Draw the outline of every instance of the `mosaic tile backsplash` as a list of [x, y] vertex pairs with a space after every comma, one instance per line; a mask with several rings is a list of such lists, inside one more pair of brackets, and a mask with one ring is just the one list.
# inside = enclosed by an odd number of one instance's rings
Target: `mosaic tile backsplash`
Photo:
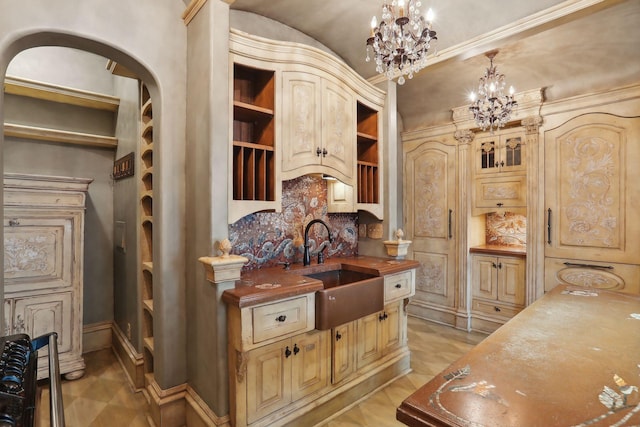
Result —
[[302, 263], [303, 254], [304, 226], [313, 219], [321, 219], [328, 224], [334, 241], [329, 243], [325, 227], [320, 224], [313, 225], [309, 232], [309, 241], [312, 260], [314, 264], [318, 250], [324, 248], [325, 259], [334, 256], [351, 256], [357, 254], [358, 240], [357, 214], [327, 214], [327, 182], [320, 177], [308, 175], [292, 180], [283, 182], [282, 201], [282, 212], [278, 213], [265, 212], [248, 215], [229, 226], [229, 239], [233, 245], [232, 253], [246, 257], [250, 261], [245, 265], [244, 270], [276, 266], [283, 262]]
[[487, 214], [486, 223], [486, 244], [513, 246], [526, 246], [526, 217], [522, 215], [508, 212], [502, 213], [491, 213]]

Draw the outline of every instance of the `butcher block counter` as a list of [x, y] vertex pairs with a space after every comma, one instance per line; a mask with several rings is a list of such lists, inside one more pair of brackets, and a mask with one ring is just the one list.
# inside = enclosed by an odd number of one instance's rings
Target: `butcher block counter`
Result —
[[524, 310], [445, 370], [402, 402], [396, 413], [397, 419], [409, 426], [611, 426], [638, 426], [640, 422], [640, 296], [586, 288], [558, 286]]

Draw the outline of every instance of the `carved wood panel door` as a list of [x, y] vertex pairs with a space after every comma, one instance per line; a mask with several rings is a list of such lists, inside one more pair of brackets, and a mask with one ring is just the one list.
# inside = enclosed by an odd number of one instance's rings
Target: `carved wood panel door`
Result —
[[545, 133], [545, 215], [546, 219], [545, 240], [545, 257], [571, 258], [632, 264], [640, 264], [640, 166], [640, 118], [625, 118], [608, 114], [593, 113], [577, 117]]
[[321, 79], [317, 76], [306, 73], [296, 72], [283, 72], [283, 117], [287, 118], [283, 122], [282, 172], [286, 172], [301, 168], [308, 165], [320, 164], [320, 159], [315, 152], [321, 143], [321, 132], [322, 128], [320, 104], [321, 100]]
[[429, 140], [406, 154], [404, 186], [405, 202], [405, 229], [408, 240], [412, 240], [412, 257], [421, 263], [416, 273], [416, 293], [413, 301], [419, 303], [434, 304], [446, 308], [455, 308], [456, 237], [453, 232], [454, 228], [456, 197], [456, 147]]

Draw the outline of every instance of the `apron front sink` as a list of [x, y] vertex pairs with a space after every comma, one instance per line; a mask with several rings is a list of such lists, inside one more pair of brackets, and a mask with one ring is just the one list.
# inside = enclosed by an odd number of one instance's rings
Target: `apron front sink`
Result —
[[383, 310], [384, 304], [384, 281], [382, 277], [355, 271], [338, 269], [305, 275], [322, 281], [324, 289], [317, 291], [315, 300], [316, 304], [316, 330], [326, 330], [377, 312]]

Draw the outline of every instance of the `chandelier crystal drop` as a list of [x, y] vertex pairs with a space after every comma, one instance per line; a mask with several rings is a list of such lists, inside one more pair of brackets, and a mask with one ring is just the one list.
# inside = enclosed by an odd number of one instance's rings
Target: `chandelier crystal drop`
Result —
[[493, 51], [486, 54], [490, 61], [490, 66], [486, 71], [484, 76], [479, 79], [478, 93], [471, 92], [469, 96], [472, 103], [469, 109], [473, 114], [476, 124], [484, 131], [488, 129], [492, 132], [497, 129], [506, 125], [510, 118], [513, 109], [518, 106], [514, 98], [514, 89], [512, 85], [509, 89], [509, 95], [503, 93], [505, 86], [505, 75], [497, 72], [497, 67], [493, 65], [493, 59], [498, 51]]
[[429, 9], [425, 18], [420, 12], [421, 0], [383, 0], [381, 19], [379, 25], [375, 15], [371, 22], [371, 34], [367, 41], [367, 50], [366, 62], [371, 61], [372, 55], [376, 66], [376, 71], [386, 75], [389, 81], [399, 75], [397, 82], [401, 85], [405, 83], [405, 76], [411, 79], [418, 71], [426, 66], [426, 56], [432, 42], [437, 40], [436, 32], [431, 29], [433, 18], [433, 11]]

